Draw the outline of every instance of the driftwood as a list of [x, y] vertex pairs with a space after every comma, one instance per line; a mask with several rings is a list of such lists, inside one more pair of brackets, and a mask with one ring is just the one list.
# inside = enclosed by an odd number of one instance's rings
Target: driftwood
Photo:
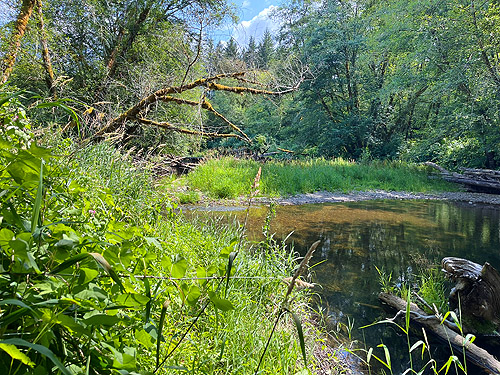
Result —
[[[464, 350], [467, 360], [492, 375], [500, 375], [500, 362], [488, 352], [471, 342], [466, 343], [463, 337], [445, 325], [441, 324], [441, 320], [434, 316], [429, 316], [415, 304], [411, 302], [410, 307], [411, 312], [410, 316], [412, 321], [421, 325], [426, 331], [431, 332], [450, 344], [453, 350], [461, 352]], [[407, 303], [402, 299], [389, 293], [379, 293], [379, 300], [399, 311], [405, 311]]]
[[184, 174], [189, 172], [195, 168], [204, 158], [202, 157], [177, 157], [179, 158], [174, 158], [169, 161], [170, 166], [176, 173], [180, 174]]
[[465, 259], [452, 257], [447, 257], [442, 260], [442, 267], [447, 276], [456, 281], [456, 285], [453, 289], [450, 295], [450, 309], [460, 309], [462, 317], [466, 317], [480, 323], [493, 323], [497, 328], [500, 324], [500, 275], [497, 270], [488, 263], [483, 266]]
[[500, 194], [500, 171], [495, 170], [462, 168], [462, 173], [451, 172], [435, 163], [431, 162], [422, 163], [436, 169], [441, 172], [442, 178], [447, 181], [461, 184], [466, 186], [468, 190], [478, 192], [483, 192], [487, 193]]

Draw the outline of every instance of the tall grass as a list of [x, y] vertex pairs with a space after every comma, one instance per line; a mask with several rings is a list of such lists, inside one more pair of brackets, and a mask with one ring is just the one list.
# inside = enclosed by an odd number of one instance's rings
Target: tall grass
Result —
[[[340, 191], [344, 192], [380, 189], [390, 191], [426, 192], [457, 190], [454, 186], [441, 180], [430, 180], [424, 168], [416, 165], [399, 162], [384, 162], [358, 163], [341, 159], [330, 160], [320, 159], [311, 159], [288, 162], [269, 162], [262, 165], [261, 193], [272, 196], [284, 196], [292, 194], [307, 193], [323, 190], [333, 192]], [[238, 160], [231, 158], [211, 159], [196, 168], [187, 178], [190, 187], [201, 190], [216, 198], [233, 198], [247, 194], [253, 177], [260, 166], [258, 162], [247, 160]]]
[[[226, 293], [235, 309], [224, 313], [211, 307], [201, 315], [179, 348], [158, 373], [169, 374], [177, 370], [197, 374], [240, 374], [253, 373], [257, 367], [268, 336], [272, 329], [274, 316], [280, 308], [281, 296], [287, 291], [282, 279], [291, 275], [295, 266], [295, 259], [292, 251], [277, 243], [256, 254], [250, 244], [243, 239], [242, 248], [234, 264], [234, 270]], [[188, 221], [181, 215], [173, 214], [169, 216], [154, 214], [171, 204], [161, 191], [155, 189], [149, 171], [132, 166], [130, 158], [122, 154], [109, 144], [103, 143], [86, 147], [74, 155], [74, 178], [84, 183], [89, 188], [83, 193], [92, 196], [95, 191], [106, 190], [123, 209], [125, 219], [147, 229], [150, 236], [161, 239], [162, 251], [158, 250], [157, 261], [150, 273], [158, 276], [165, 273], [162, 256], [186, 259], [188, 269], [210, 268], [216, 265], [223, 272], [228, 259], [220, 259], [220, 254], [233, 246], [236, 239], [242, 240], [241, 227], [223, 224], [216, 219], [208, 222], [194, 219]], [[301, 349], [298, 344], [293, 323], [290, 319], [281, 321], [277, 328], [276, 337], [268, 347], [266, 358], [260, 366], [260, 373], [284, 374], [297, 373], [303, 369]], [[190, 325], [198, 312], [194, 309], [182, 303], [176, 305], [173, 301], [166, 315], [163, 327], [164, 336], [177, 335]], [[155, 368], [155, 355], [149, 350], [139, 345], [138, 357], [144, 368]], [[252, 168], [244, 168], [240, 173], [248, 173], [249, 183], [245, 187], [246, 179], [241, 180], [239, 190], [248, 192], [255, 176]], [[306, 298], [299, 293], [294, 309], [304, 310]], [[163, 343], [160, 357], [164, 357], [170, 348]], [[166, 283], [157, 283], [160, 292]], [[154, 316], [157, 322], [160, 316]]]

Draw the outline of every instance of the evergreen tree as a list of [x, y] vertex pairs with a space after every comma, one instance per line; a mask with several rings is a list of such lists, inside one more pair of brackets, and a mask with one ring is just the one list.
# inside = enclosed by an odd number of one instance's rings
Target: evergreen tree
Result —
[[251, 36], [249, 42], [248, 46], [243, 56], [244, 60], [248, 67], [253, 68], [256, 66], [257, 60], [257, 45], [253, 36]]
[[274, 44], [272, 36], [269, 30], [266, 28], [263, 38], [258, 47], [257, 52], [257, 63], [259, 68], [263, 69], [267, 69], [272, 58], [274, 54]]
[[234, 38], [231, 38], [227, 44], [224, 51], [225, 56], [229, 59], [235, 60], [238, 59], [239, 55], [239, 51], [238, 46]]

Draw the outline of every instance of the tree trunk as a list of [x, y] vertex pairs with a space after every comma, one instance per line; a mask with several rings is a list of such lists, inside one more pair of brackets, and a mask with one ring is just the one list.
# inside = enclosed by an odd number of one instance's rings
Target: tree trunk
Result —
[[26, 30], [28, 22], [31, 16], [36, 0], [23, 0], [21, 8], [15, 24], [13, 33], [11, 39], [11, 43], [3, 62], [2, 75], [0, 81], [0, 85], [5, 83], [8, 79], [13, 69], [15, 62], [20, 46], [22, 38]]
[[138, 18], [128, 32], [127, 36], [123, 42], [123, 36], [120, 36], [116, 45], [114, 49], [113, 49], [107, 62], [107, 70], [108, 68], [107, 76], [111, 78], [115, 75], [118, 64], [118, 57], [123, 56], [129, 51], [138, 35], [142, 25], [146, 20], [151, 10], [151, 5], [146, 3], [146, 6], [140, 14]]
[[54, 83], [54, 75], [50, 55], [48, 47], [47, 34], [44, 25], [43, 13], [42, 4], [42, 0], [37, 0], [37, 4], [39, 20], [40, 37], [40, 41], [42, 49], [43, 64], [46, 74], [45, 80], [48, 88], [53, 98], [57, 100], [57, 94], [56, 89]]

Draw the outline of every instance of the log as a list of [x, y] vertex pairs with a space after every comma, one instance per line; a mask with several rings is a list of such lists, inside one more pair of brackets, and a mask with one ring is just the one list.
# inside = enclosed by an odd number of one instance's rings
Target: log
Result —
[[497, 328], [500, 324], [500, 275], [497, 270], [487, 262], [483, 266], [465, 259], [453, 257], [447, 257], [442, 260], [442, 267], [447, 276], [457, 282], [450, 295], [450, 309], [459, 309], [459, 302], [462, 316], [472, 319], [481, 323], [493, 323]]
[[[415, 304], [411, 302], [410, 307], [411, 312], [410, 316], [412, 321], [418, 323], [426, 330], [431, 332], [450, 344], [453, 349], [462, 352], [464, 349], [467, 360], [492, 375], [500, 375], [500, 362], [488, 352], [473, 343], [468, 342], [464, 347], [464, 338], [454, 331], [442, 324], [440, 320], [434, 316], [429, 316]], [[379, 299], [384, 303], [399, 311], [406, 312], [406, 301], [394, 295], [386, 293], [379, 293]]]
[[449, 171], [435, 163], [431, 162], [422, 163], [436, 169], [441, 172], [442, 178], [447, 181], [464, 185], [471, 191], [485, 192], [489, 193], [500, 194], [500, 171], [485, 169], [478, 169], [462, 168], [463, 174]]

